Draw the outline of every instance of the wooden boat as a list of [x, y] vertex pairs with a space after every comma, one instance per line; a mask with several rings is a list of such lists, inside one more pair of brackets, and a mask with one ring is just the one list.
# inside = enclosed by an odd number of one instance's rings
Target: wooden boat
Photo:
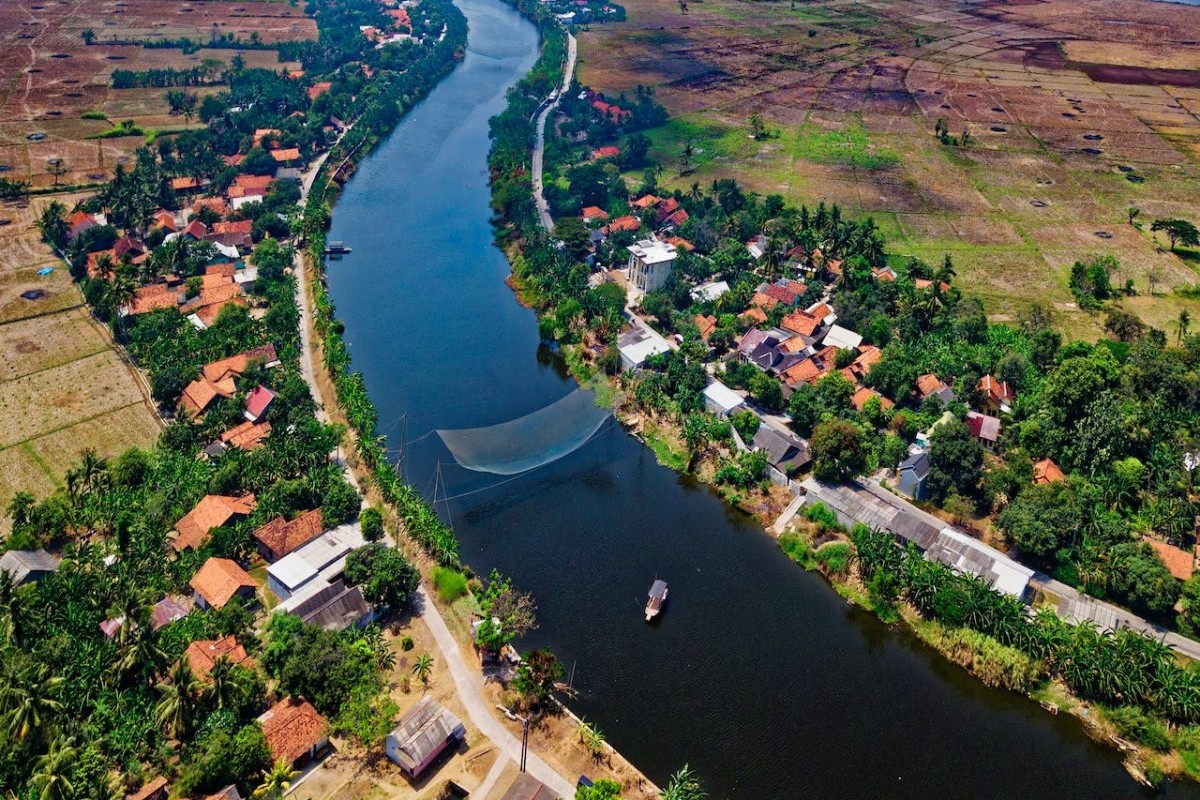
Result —
[[325, 253], [331, 255], [349, 254], [351, 251], [350, 247], [346, 246], [342, 241], [334, 241], [328, 243], [325, 249]]
[[647, 622], [653, 620], [661, 611], [667, 599], [668, 593], [668, 586], [666, 582], [661, 580], [656, 579], [653, 583], [648, 593], [648, 600], [645, 610], [645, 618]]

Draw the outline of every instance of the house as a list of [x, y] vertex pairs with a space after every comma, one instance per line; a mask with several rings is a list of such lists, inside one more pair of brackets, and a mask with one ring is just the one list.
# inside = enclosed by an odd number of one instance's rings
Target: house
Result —
[[229, 378], [239, 378], [250, 368], [256, 366], [262, 366], [269, 369], [279, 366], [280, 362], [273, 344], [261, 345], [230, 357], [209, 363], [202, 367], [202, 373], [205, 379], [214, 383], [219, 383]]
[[729, 417], [734, 413], [745, 408], [745, 400], [742, 396], [719, 381], [713, 381], [707, 385], [703, 392], [706, 410], [720, 417]]
[[242, 800], [240, 793], [236, 786], [232, 784], [207, 797], [203, 800]]
[[938, 535], [934, 543], [926, 552], [926, 557], [948, 565], [958, 571], [980, 577], [996, 590], [1021, 600], [1026, 598], [1034, 571], [1028, 568], [980, 541], [952, 528], [944, 528]]
[[1034, 474], [1033, 481], [1034, 485], [1040, 485], [1064, 481], [1066, 476], [1053, 460], [1047, 458], [1039, 461], [1034, 464]]
[[973, 436], [980, 440], [984, 447], [990, 450], [994, 448], [999, 436], [1001, 425], [1000, 421], [997, 417], [984, 415], [973, 411], [968, 411], [965, 421]]
[[762, 424], [753, 438], [753, 449], [763, 451], [767, 454], [768, 464], [788, 476], [808, 464], [811, 460], [808, 443], [796, 435]]
[[930, 463], [927, 451], [919, 450], [918, 452], [910, 455], [897, 466], [897, 490], [917, 501], [925, 499], [926, 482], [930, 469]]
[[145, 784], [136, 792], [127, 796], [127, 800], [167, 800], [168, 794], [167, 778], [159, 776]]
[[231, 398], [236, 392], [236, 386], [231, 378], [217, 383], [207, 380], [202, 376], [189, 383], [184, 389], [180, 398], [179, 409], [187, 412], [194, 418], [203, 415], [218, 398]]
[[348, 554], [366, 543], [358, 524], [347, 524], [322, 534], [267, 567], [268, 587], [276, 596], [285, 601], [302, 591], [305, 596], [335, 582], [343, 573]]
[[898, 280], [898, 275], [893, 268], [885, 266], [880, 268], [873, 268], [872, 275], [877, 282], [894, 282]]
[[614, 158], [620, 155], [620, 148], [615, 146], [603, 146], [592, 151], [591, 156], [592, 160], [598, 160], [606, 158]]
[[821, 320], [804, 311], [797, 310], [787, 315], [781, 321], [779, 326], [783, 329], [807, 338], [812, 342], [819, 338], [818, 332], [822, 325]]
[[212, 668], [221, 658], [233, 665], [240, 665], [251, 669], [255, 663], [248, 655], [245, 649], [231, 634], [220, 639], [212, 640], [199, 640], [191, 642], [185, 651], [183, 656], [187, 661], [193, 676], [197, 679], [203, 681], [209, 678]]
[[582, 209], [581, 216], [585, 223], [589, 223], [594, 221], [599, 222], [606, 222], [609, 218], [608, 213], [602, 209], [596, 206], [590, 206]]
[[363, 627], [375, 619], [375, 611], [363, 596], [361, 586], [348, 586], [340, 579], [330, 583], [321, 582], [321, 586], [310, 592], [306, 591], [292, 597], [276, 608], [279, 612], [292, 614], [301, 618], [306, 624], [315, 625], [329, 631], [342, 631], [352, 627]]
[[1187, 581], [1193, 574], [1195, 570], [1195, 556], [1194, 552], [1183, 549], [1151, 537], [1142, 537], [1144, 541], [1153, 549], [1163, 562], [1172, 576], [1181, 581]]
[[91, 215], [81, 211], [76, 211], [66, 218], [67, 229], [67, 238], [68, 242], [72, 242], [88, 230], [92, 228], [97, 227], [100, 223]]
[[226, 431], [219, 436], [217, 441], [208, 447], [205, 452], [211, 457], [215, 457], [230, 448], [251, 451], [263, 446], [263, 442], [270, 433], [271, 427], [270, 422], [262, 422], [256, 423], [244, 422]]
[[327, 720], [306, 700], [289, 697], [273, 706], [256, 719], [262, 728], [273, 762], [281, 761], [293, 768], [312, 759], [329, 744]]
[[739, 315], [739, 319], [749, 325], [760, 325], [768, 322], [768, 317], [762, 309], [755, 307], [751, 307]]
[[851, 402], [855, 409], [860, 412], [863, 410], [867, 402], [873, 398], [878, 399], [883, 410], [887, 410], [893, 407], [894, 403], [874, 390], [866, 387], [859, 387], [851, 397]]
[[292, 164], [301, 160], [300, 150], [294, 147], [292, 148], [285, 148], [270, 150], [270, 154], [275, 161], [280, 164]]
[[623, 371], [641, 369], [652, 355], [667, 353], [670, 348], [663, 338], [640, 326], [636, 326], [630, 330], [618, 335], [618, 348]]
[[258, 423], [266, 413], [276, 396], [274, 392], [264, 386], [260, 385], [255, 387], [247, 397], [244, 417], [251, 423]]
[[670, 275], [677, 256], [676, 248], [672, 245], [652, 238], [637, 242], [629, 247], [630, 256], [628, 267], [630, 281], [640, 292], [647, 293], [655, 291], [664, 285]]
[[768, 237], [764, 234], [760, 234], [746, 242], [746, 249], [750, 256], [756, 261], [760, 260], [765, 255], [768, 245]]
[[696, 315], [693, 320], [703, 341], [707, 342], [712, 334], [716, 329], [718, 325], [718, 321], [716, 317], [711, 315]]
[[26, 583], [39, 581], [48, 575], [58, 571], [61, 560], [42, 549], [34, 551], [22, 550], [9, 550], [0, 557], [0, 571], [7, 572], [15, 585], [21, 585]]
[[171, 543], [172, 550], [177, 553], [202, 546], [212, 529], [222, 526], [235, 517], [243, 517], [249, 515], [255, 507], [255, 498], [252, 493], [241, 497], [214, 495], [206, 495], [183, 517], [176, 524], [174, 530], [175, 536]]
[[556, 794], [546, 786], [526, 772], [519, 773], [509, 787], [499, 800], [560, 800]]
[[955, 397], [953, 390], [933, 373], [927, 373], [917, 377], [917, 389], [922, 402], [932, 396], [937, 397], [944, 406], [954, 401]]
[[188, 583], [194, 591], [194, 601], [202, 610], [222, 608], [235, 596], [249, 600], [254, 598], [257, 585], [249, 575], [235, 562], [226, 558], [210, 557]]
[[639, 230], [641, 226], [640, 221], [635, 217], [626, 215], [615, 219], [602, 229], [605, 235], [609, 235], [618, 232], [635, 232]]
[[1006, 382], [997, 379], [989, 374], [982, 377], [977, 385], [977, 389], [982, 396], [985, 409], [994, 415], [1001, 413], [1011, 413], [1011, 405], [1015, 398], [1015, 393]]
[[156, 631], [177, 620], [186, 617], [190, 611], [190, 607], [174, 597], [165, 597], [153, 606], [150, 617], [150, 626], [152, 631]]
[[658, 205], [660, 198], [651, 194], [648, 194], [631, 202], [631, 207], [643, 211], [648, 210]]
[[690, 295], [692, 299], [701, 302], [713, 302], [723, 295], [730, 291], [730, 285], [724, 280], [709, 282], [697, 286], [691, 290]]
[[402, 716], [398, 724], [385, 738], [385, 748], [388, 758], [398, 765], [403, 773], [411, 780], [416, 780], [447, 747], [456, 747], [465, 739], [466, 730], [459, 718], [431, 697], [426, 696]]
[[877, 347], [870, 345], [859, 345], [859, 354], [851, 364], [842, 369], [842, 374], [853, 383], [858, 383], [864, 380], [869, 374], [872, 367], [882, 359], [882, 351]]
[[835, 324], [830, 327], [823, 340], [824, 345], [837, 348], [842, 350], [851, 349], [856, 349], [862, 344], [862, 336], [855, 332]]
[[258, 549], [268, 563], [272, 563], [285, 556], [319, 536], [323, 532], [322, 513], [320, 508], [303, 513], [289, 522], [280, 515], [254, 531], [253, 536], [258, 542]]

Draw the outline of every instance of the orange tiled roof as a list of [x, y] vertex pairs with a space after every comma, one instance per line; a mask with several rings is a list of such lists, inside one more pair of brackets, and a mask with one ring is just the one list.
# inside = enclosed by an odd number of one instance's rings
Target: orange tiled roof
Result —
[[209, 677], [212, 668], [219, 659], [224, 658], [234, 665], [243, 665], [249, 668], [255, 664], [233, 635], [229, 635], [217, 640], [195, 640], [189, 645], [184, 654], [195, 678], [203, 680]]
[[807, 312], [798, 310], [784, 317], [780, 324], [782, 328], [797, 334], [811, 337], [821, 324], [820, 320]]
[[267, 344], [205, 365], [202, 369], [203, 376], [210, 381], [217, 382], [229, 377], [240, 377], [249, 367], [251, 363], [269, 364], [279, 360], [273, 344]]
[[770, 310], [779, 305], [779, 300], [764, 292], [756, 292], [751, 299], [751, 306], [766, 310]]
[[222, 433], [218, 438], [220, 442], [230, 447], [250, 451], [262, 446], [263, 440], [270, 434], [271, 426], [269, 422], [252, 423], [248, 421], [240, 424]]
[[322, 510], [318, 508], [304, 513], [290, 521], [286, 521], [281, 515], [254, 531], [254, 536], [271, 554], [273, 558], [280, 558], [318, 537], [323, 530]]
[[216, 234], [248, 234], [252, 233], [253, 227], [253, 220], [241, 220], [230, 222], [218, 222], [213, 225], [212, 232]]
[[276, 162], [284, 163], [301, 159], [298, 148], [285, 148], [281, 149], [271, 150], [270, 153]]
[[800, 352], [807, 348], [808, 344], [800, 336], [795, 336], [780, 343], [777, 347], [778, 350], [787, 353], [795, 353]]
[[582, 217], [586, 222], [594, 219], [602, 221], [607, 221], [609, 217], [606, 211], [597, 206], [590, 206], [582, 209], [581, 214]]
[[205, 412], [212, 403], [219, 397], [229, 398], [236, 392], [236, 388], [233, 384], [232, 380], [217, 382], [208, 381], [202, 377], [192, 381], [183, 391], [180, 401], [180, 406], [191, 412], [193, 416], [197, 416]]
[[678, 249], [683, 250], [687, 252], [691, 252], [695, 250], [695, 246], [690, 241], [678, 236], [672, 236], [670, 237], [666, 237], [665, 241], [670, 244], [674, 245]]
[[252, 493], [241, 497], [214, 495], [206, 495], [183, 517], [175, 525], [177, 536], [171, 545], [176, 552], [200, 547], [212, 529], [223, 525], [236, 515], [249, 515], [255, 507], [255, 498]]
[[229, 559], [214, 557], [208, 559], [188, 584], [213, 608], [220, 609], [242, 589], [248, 587], [253, 589], [258, 586], [249, 575], [235, 562]]
[[330, 81], [316, 83], [307, 90], [310, 100], [315, 100], [323, 94], [331, 89], [332, 85]]
[[862, 411], [869, 399], [873, 397], [880, 399], [881, 407], [885, 410], [892, 408], [894, 403], [874, 390], [866, 387], [859, 387], [851, 397], [851, 402], [857, 411]]
[[1152, 538], [1143, 538], [1157, 553], [1173, 576], [1180, 580], [1186, 580], [1191, 577], [1195, 570], [1195, 558], [1194, 553]]
[[165, 284], [151, 284], [139, 288], [129, 306], [129, 315], [138, 315], [161, 309], [178, 307], [178, 296]]
[[145, 784], [135, 793], [128, 796], [126, 800], [148, 800], [155, 797], [166, 797], [167, 778], [159, 776]]
[[622, 216], [611, 221], [607, 227], [608, 232], [632, 231], [636, 231], [640, 228], [641, 224], [639, 220], [632, 216]]
[[933, 373], [927, 373], [918, 377], [917, 382], [917, 388], [922, 397], [927, 397], [945, 388], [946, 384], [942, 381]]
[[202, 210], [207, 209], [222, 217], [227, 216], [230, 210], [228, 205], [222, 198], [216, 197], [210, 198], [203, 198], [196, 200], [192, 207], [193, 214], [199, 214]]
[[1034, 473], [1033, 484], [1045, 484], [1059, 482], [1065, 480], [1065, 475], [1055, 462], [1048, 458], [1036, 462], [1034, 466]]
[[702, 339], [707, 342], [712, 333], [716, 328], [718, 324], [717, 318], [711, 315], [706, 316], [702, 315], [695, 315], [694, 321], [698, 328]]
[[221, 311], [227, 306], [240, 306], [245, 307], [249, 304], [240, 297], [234, 297], [229, 299], [220, 301], [202, 306], [198, 308], [193, 312], [205, 327], [211, 327], [216, 321]]
[[781, 378], [788, 386], [794, 386], [800, 383], [814, 383], [827, 371], [810, 358], [789, 368], [782, 373]]
[[745, 311], [740, 315], [740, 319], [755, 324], [761, 324], [767, 322], [767, 316], [762, 309], [755, 307], [751, 307]]
[[289, 765], [293, 764], [321, 742], [326, 737], [327, 721], [308, 701], [289, 697], [275, 705], [258, 718], [274, 761], [282, 760]]
[[642, 210], [650, 208], [656, 205], [660, 202], [661, 199], [651, 194], [648, 194], [632, 202], [632, 206]]

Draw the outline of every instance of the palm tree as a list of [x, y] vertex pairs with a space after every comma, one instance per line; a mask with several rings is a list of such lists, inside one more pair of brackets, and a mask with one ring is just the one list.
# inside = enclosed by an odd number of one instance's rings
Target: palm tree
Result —
[[65, 681], [63, 677], [51, 674], [49, 666], [44, 663], [8, 674], [0, 698], [0, 707], [5, 711], [8, 734], [24, 741], [29, 734], [42, 728], [52, 714], [61, 708], [60, 696]]
[[70, 779], [76, 761], [77, 751], [70, 739], [58, 738], [52, 744], [49, 751], [37, 759], [31, 781], [32, 785], [36, 788], [38, 800], [71, 800], [76, 794]]
[[243, 687], [231, 661], [222, 655], [214, 664], [210, 672], [210, 682], [204, 696], [211, 708], [222, 709], [236, 706], [243, 696]]
[[186, 659], [180, 659], [172, 670], [169, 680], [160, 682], [155, 686], [160, 696], [155, 712], [156, 723], [173, 738], [181, 740], [189, 729], [196, 701], [196, 682]]
[[1179, 313], [1176, 323], [1177, 337], [1177, 341], [1181, 343], [1187, 335], [1190, 324], [1190, 314], [1187, 309], [1183, 309]]
[[294, 770], [282, 757], [268, 770], [263, 770], [263, 783], [253, 791], [252, 797], [264, 800], [282, 800], [286, 792], [290, 788], [292, 780], [299, 774], [299, 770]]
[[662, 794], [662, 800], [703, 800], [706, 796], [697, 778], [686, 763], [679, 771], [672, 775], [665, 790]]
[[431, 674], [433, 663], [432, 657], [427, 653], [419, 656], [414, 663], [412, 670], [413, 675], [422, 681], [423, 684], [428, 684], [429, 675]]
[[605, 736], [599, 728], [581, 718], [578, 725], [580, 741], [588, 751], [594, 761], [599, 760], [604, 752]]

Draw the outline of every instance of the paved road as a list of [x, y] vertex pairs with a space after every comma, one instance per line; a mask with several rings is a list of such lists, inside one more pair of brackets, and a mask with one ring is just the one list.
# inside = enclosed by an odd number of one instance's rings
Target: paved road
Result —
[[540, 222], [547, 231], [552, 230], [553, 222], [543, 192], [543, 160], [546, 122], [549, 116], [557, 107], [562, 97], [569, 89], [575, 68], [577, 52], [575, 37], [567, 31], [568, 45], [567, 61], [564, 73], [563, 84], [553, 96], [553, 100], [546, 105], [538, 116], [536, 127], [536, 140], [532, 158], [532, 178], [535, 202]]
[[[479, 669], [467, 664], [455, 638], [447, 626], [440, 612], [427, 595], [424, 585], [417, 590], [416, 603], [421, 610], [419, 614], [431, 631], [454, 680], [458, 698], [465, 708], [473, 724], [498, 747], [502, 754], [519, 763], [521, 746], [520, 740], [493, 715], [493, 706], [484, 696], [484, 682]], [[526, 760], [527, 772], [546, 785], [561, 798], [573, 798], [575, 791], [574, 784], [555, 771], [531, 749]]]

